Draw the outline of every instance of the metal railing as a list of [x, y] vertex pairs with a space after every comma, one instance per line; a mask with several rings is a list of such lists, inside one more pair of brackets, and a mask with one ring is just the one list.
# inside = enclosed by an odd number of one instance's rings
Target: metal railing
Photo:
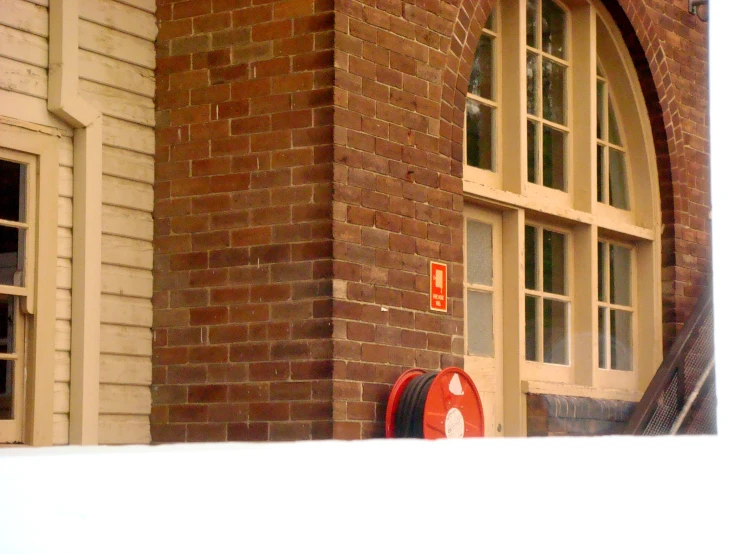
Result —
[[656, 373], [624, 429], [624, 434], [641, 435], [691, 434], [715, 434], [716, 428], [715, 364], [713, 354], [713, 312], [712, 293], [710, 285], [699, 300]]

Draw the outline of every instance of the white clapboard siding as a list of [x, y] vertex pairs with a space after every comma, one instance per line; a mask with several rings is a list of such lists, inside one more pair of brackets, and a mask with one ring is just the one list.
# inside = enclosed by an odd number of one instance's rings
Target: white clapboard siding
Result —
[[48, 88], [47, 75], [46, 70], [26, 63], [0, 57], [0, 88], [10, 91], [22, 93], [31, 96], [44, 99], [47, 97]]
[[111, 324], [126, 325], [134, 327], [152, 328], [153, 310], [151, 301], [146, 299], [117, 296], [113, 295], [103, 294], [101, 298], [101, 322]]
[[62, 289], [71, 289], [71, 260], [63, 258], [57, 258], [57, 288]]
[[56, 329], [55, 338], [55, 348], [57, 351], [70, 352], [71, 348], [71, 322], [69, 321], [57, 319], [55, 323], [55, 331]]
[[154, 199], [153, 187], [149, 184], [124, 179], [108, 175], [104, 175], [103, 180], [103, 202], [108, 205], [134, 209], [151, 213], [153, 205]]
[[73, 141], [71, 137], [63, 137], [58, 141], [59, 153], [59, 165], [63, 167], [72, 168], [73, 166]]
[[104, 264], [102, 265], [102, 292], [109, 294], [117, 294], [134, 297], [150, 299], [153, 292], [153, 278], [151, 269], [141, 269]]
[[103, 144], [113, 147], [119, 148], [144, 154], [153, 155], [155, 150], [154, 143], [154, 130], [149, 127], [144, 126], [114, 118], [103, 116]]
[[150, 329], [139, 327], [133, 327], [105, 324], [101, 324], [101, 353], [111, 354], [141, 356], [152, 356], [152, 333]]
[[73, 217], [72, 210], [73, 212], [72, 199], [60, 196], [58, 203], [58, 225], [59, 227], [71, 229], [72, 227]]
[[116, 0], [120, 3], [128, 5], [142, 10], [154, 14], [156, 11], [156, 0]]
[[153, 266], [153, 247], [151, 242], [110, 235], [102, 235], [102, 262], [107, 264], [152, 270]]
[[57, 289], [56, 296], [56, 318], [60, 320], [71, 320], [71, 290]]
[[26, 94], [0, 88], [0, 115], [10, 118], [61, 130], [63, 133], [71, 135], [71, 128], [60, 119], [52, 114], [48, 111], [46, 99], [30, 96]]
[[68, 383], [58, 382], [54, 382], [54, 413], [69, 413], [69, 400], [70, 392]]
[[71, 200], [73, 193], [73, 172], [72, 168], [60, 166], [58, 174], [58, 192], [60, 197], [70, 198]]
[[55, 365], [54, 380], [57, 382], [70, 382], [70, 373], [71, 361], [69, 352], [59, 351], [55, 353]]
[[69, 418], [68, 414], [59, 414], [55, 413], [53, 416], [53, 429], [52, 440], [54, 445], [65, 445], [69, 443]]
[[152, 379], [152, 361], [150, 357], [138, 356], [124, 356], [109, 354], [102, 354], [100, 361], [100, 383], [131, 385], [143, 385], [150, 386]]
[[103, 232], [107, 234], [151, 241], [153, 240], [153, 221], [151, 212], [147, 212], [114, 206], [103, 205]]
[[0, 25], [0, 58], [7, 58], [30, 64], [39, 67], [44, 68], [48, 67], [48, 43], [47, 39], [13, 28]]
[[57, 230], [57, 256], [61, 258], [72, 259], [72, 234], [70, 229], [59, 227]]
[[130, 6], [110, 0], [80, 0], [80, 18], [89, 21], [153, 42], [157, 34], [157, 27], [155, 18], [148, 13]]
[[147, 97], [153, 97], [155, 88], [154, 72], [152, 70], [117, 60], [98, 54], [80, 49], [79, 56], [79, 76], [90, 81], [119, 88], [130, 92], [142, 94]]
[[80, 78], [78, 92], [83, 98], [105, 115], [151, 127], [155, 126], [154, 107], [154, 99], [104, 85]]
[[148, 415], [151, 410], [151, 392], [150, 387], [145, 386], [108, 384], [100, 384], [100, 413], [115, 414], [129, 414]]
[[148, 415], [117, 415], [101, 414], [99, 419], [98, 434], [98, 439], [100, 444], [149, 444], [151, 440], [149, 417]]
[[151, 42], [87, 21], [81, 20], [79, 27], [79, 45], [81, 49], [101, 54], [105, 56], [151, 69], [155, 69], [155, 52], [151, 48]]
[[145, 183], [154, 183], [154, 163], [153, 156], [103, 146], [103, 170], [104, 174], [112, 176]]
[[24, 0], [0, 0], [0, 24], [31, 33], [39, 36], [48, 37], [48, 9], [46, 8]]

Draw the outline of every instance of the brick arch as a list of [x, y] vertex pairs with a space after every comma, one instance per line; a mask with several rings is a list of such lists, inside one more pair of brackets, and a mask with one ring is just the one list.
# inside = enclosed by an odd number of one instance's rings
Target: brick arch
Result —
[[[682, 213], [675, 210], [675, 198], [685, 187], [686, 161], [682, 128], [675, 90], [669, 72], [665, 54], [643, 0], [602, 0], [603, 4], [617, 25], [635, 66], [647, 107], [656, 152], [661, 214], [664, 231], [662, 235], [663, 267], [675, 266], [679, 247], [675, 239], [675, 226], [687, 224]], [[466, 94], [475, 50], [484, 24], [496, 0], [461, 0], [454, 25], [444, 74], [441, 116], [451, 127], [452, 175], [461, 178], [463, 161], [462, 140]], [[674, 327], [677, 320], [677, 301], [673, 286], [669, 286], [673, 279], [663, 274], [664, 291], [663, 296], [663, 322], [665, 326], [665, 341], [669, 342], [674, 333]]]

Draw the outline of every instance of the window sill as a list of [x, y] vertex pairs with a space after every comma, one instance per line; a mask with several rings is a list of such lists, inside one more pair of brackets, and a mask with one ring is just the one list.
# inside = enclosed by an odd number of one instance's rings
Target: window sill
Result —
[[521, 390], [523, 393], [542, 394], [549, 394], [566, 396], [584, 397], [607, 400], [620, 400], [634, 402], [638, 402], [641, 398], [643, 393], [639, 391], [598, 388], [585, 386], [541, 381], [521, 380]]

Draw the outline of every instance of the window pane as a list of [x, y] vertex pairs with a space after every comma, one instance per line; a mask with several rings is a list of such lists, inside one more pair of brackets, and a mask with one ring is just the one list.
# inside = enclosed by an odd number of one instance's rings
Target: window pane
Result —
[[493, 53], [493, 39], [484, 33], [480, 38], [475, 55], [472, 66], [468, 91], [473, 94], [489, 99], [493, 99], [493, 72], [494, 68]]
[[629, 204], [628, 189], [626, 175], [626, 166], [625, 153], [613, 148], [609, 148], [609, 187], [610, 205], [622, 209], [629, 210]]
[[537, 0], [527, 0], [527, 45], [533, 47], [537, 47], [538, 43], [537, 20], [538, 4]]
[[21, 241], [24, 241], [25, 231], [15, 228], [0, 226], [0, 285], [23, 286], [23, 256], [18, 254], [23, 252]]
[[537, 230], [535, 227], [527, 226], [525, 228], [525, 286], [527, 289], [536, 290], [538, 289], [537, 280], [538, 275], [537, 262]]
[[484, 169], [493, 170], [494, 166], [493, 151], [494, 109], [489, 106], [468, 98], [467, 101], [467, 164], [473, 166]]
[[527, 121], [527, 178], [530, 183], [538, 183], [538, 123], [531, 121]]
[[566, 235], [548, 230], [543, 230], [543, 287], [544, 291], [563, 295], [567, 293], [566, 280]]
[[611, 244], [610, 247], [610, 303], [615, 304], [631, 306], [630, 289], [631, 276], [630, 267], [631, 250], [625, 247]]
[[609, 141], [614, 144], [621, 146], [621, 141], [620, 134], [616, 117], [612, 102], [608, 101], [608, 113]]
[[469, 290], [467, 292], [467, 317], [468, 341], [468, 355], [493, 356], [493, 328], [492, 293]]
[[604, 296], [606, 295], [607, 263], [607, 245], [603, 242], [598, 242], [598, 300], [602, 302], [606, 302], [609, 300]]
[[495, 17], [496, 12], [495, 10], [495, 6], [494, 6], [484, 26], [484, 28], [488, 29], [492, 31], [496, 31], [495, 22], [496, 24]]
[[566, 139], [564, 133], [548, 126], [544, 124], [543, 131], [543, 182], [544, 186], [562, 191], [566, 191], [565, 164], [566, 147], [565, 143]]
[[525, 331], [526, 353], [526, 360], [533, 361], [537, 361], [537, 311], [536, 307], [537, 303], [537, 298], [532, 296], [525, 296]]
[[526, 68], [527, 80], [527, 113], [534, 115], [538, 115], [538, 64], [539, 56], [529, 52], [527, 55], [527, 64]]
[[0, 160], [0, 219], [18, 222], [25, 221], [25, 215], [22, 210], [25, 205], [25, 167], [20, 164], [4, 160]]
[[598, 332], [599, 336], [598, 345], [598, 351], [599, 367], [602, 368], [607, 369], [607, 331], [606, 327], [607, 315], [607, 308], [599, 307], [598, 312]]
[[542, 0], [542, 50], [554, 56], [564, 59], [566, 58], [566, 15], [564, 11], [551, 0]]
[[14, 312], [14, 301], [13, 297], [0, 298], [0, 353], [7, 354], [16, 352], [13, 338], [13, 325], [12, 320]]
[[0, 395], [4, 395], [0, 399], [0, 420], [6, 420], [13, 419], [13, 398], [12, 393], [13, 371], [14, 365], [13, 361], [7, 360], [0, 360]]
[[605, 141], [605, 111], [604, 107], [605, 97], [605, 82], [597, 79], [597, 138]]
[[597, 145], [597, 202], [605, 202], [605, 189], [603, 169], [604, 169], [606, 151], [606, 147], [602, 145]]
[[599, 63], [597, 63], [596, 66], [596, 72], [598, 77], [605, 77], [605, 76]]
[[543, 300], [543, 320], [544, 326], [543, 330], [544, 362], [567, 365], [568, 363], [568, 303], [545, 298]]
[[467, 225], [467, 279], [469, 283], [480, 284], [490, 286], [492, 285], [492, 226], [488, 224], [472, 220], [468, 220]]
[[611, 369], [628, 371], [632, 369], [631, 330], [631, 313], [620, 310], [611, 310], [610, 315], [611, 362]]
[[542, 62], [542, 79], [543, 115], [545, 119], [565, 125], [566, 111], [566, 98], [565, 94], [566, 88], [565, 82], [566, 76], [566, 68], [562, 65], [545, 58]]

